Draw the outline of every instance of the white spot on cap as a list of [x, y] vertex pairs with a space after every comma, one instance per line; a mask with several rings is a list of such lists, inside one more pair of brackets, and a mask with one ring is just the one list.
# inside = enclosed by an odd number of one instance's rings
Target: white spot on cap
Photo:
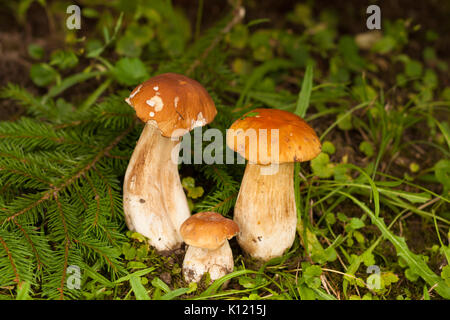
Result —
[[142, 87], [142, 85], [139, 85], [132, 94], [131, 93], [129, 98], [131, 98], [129, 99], [134, 98], [135, 95], [139, 92]]
[[125, 102], [131, 106], [132, 108], [133, 106], [131, 103], [130, 98], [127, 98], [126, 97]]
[[135, 97], [135, 95], [139, 92], [142, 87], [142, 85], [140, 85], [134, 90], [135, 91], [131, 93], [129, 97], [124, 100], [129, 104], [129, 105], [133, 107], [132, 102], [131, 104], [131, 99]]
[[200, 112], [197, 116], [197, 120], [192, 120], [191, 123], [191, 129], [198, 127], [204, 126], [206, 124], [206, 120], [203, 116], [202, 112]]
[[177, 95], [174, 99], [174, 107], [177, 108], [179, 100], [179, 98]]
[[154, 117], [155, 113], [154, 112], [150, 112], [149, 115], [150, 117]]
[[147, 104], [152, 107], [155, 107], [155, 112], [158, 112], [162, 110], [164, 105], [162, 99], [158, 96], [153, 96], [152, 98], [146, 101]]
[[156, 86], [152, 88], [156, 91], [160, 90], [159, 89], [159, 88], [160, 87]]

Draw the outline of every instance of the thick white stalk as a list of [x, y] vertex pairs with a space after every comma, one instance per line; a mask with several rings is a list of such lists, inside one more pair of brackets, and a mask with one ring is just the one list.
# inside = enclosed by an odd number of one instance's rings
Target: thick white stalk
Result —
[[233, 257], [231, 248], [230, 248], [228, 240], [225, 240], [224, 244], [217, 249], [213, 250], [190, 246], [187, 248], [183, 264], [183, 275], [186, 282], [199, 282], [204, 274], [208, 272], [212, 281], [213, 281], [233, 271], [234, 265]]
[[187, 200], [179, 178], [178, 165], [170, 159], [174, 148], [179, 148], [179, 141], [174, 141], [161, 135], [159, 129], [153, 126], [153, 124], [147, 123], [137, 143], [128, 165], [124, 181], [123, 201], [126, 222], [129, 229], [140, 233], [149, 239], [149, 243], [159, 251], [172, 250], [180, 247], [183, 241], [179, 231], [181, 225], [190, 215]]
[[[291, 247], [295, 238], [297, 218], [295, 200], [293, 179], [294, 163], [279, 164], [272, 174], [267, 174], [267, 166], [247, 163], [234, 211], [234, 221], [238, 224], [240, 231], [237, 240], [242, 249], [254, 258], [266, 261], [282, 255], [285, 250]], [[260, 174], [264, 168], [265, 174]]]

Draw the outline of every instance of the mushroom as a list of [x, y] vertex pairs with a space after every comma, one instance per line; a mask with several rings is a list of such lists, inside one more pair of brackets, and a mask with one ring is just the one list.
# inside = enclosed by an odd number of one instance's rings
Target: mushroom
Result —
[[155, 76], [136, 87], [125, 101], [135, 109], [138, 118], [146, 124], [137, 143], [129, 162], [124, 179], [123, 202], [126, 223], [129, 229], [140, 233], [148, 238], [150, 244], [159, 251], [174, 250], [181, 246], [182, 240], [179, 230], [180, 226], [190, 215], [187, 199], [180, 181], [178, 170], [178, 159], [181, 136], [193, 129], [210, 123], [214, 118], [217, 112], [213, 101], [205, 89], [196, 81], [179, 74], [168, 73]]
[[204, 274], [208, 272], [212, 281], [213, 281], [233, 271], [234, 263], [231, 249], [228, 240], [235, 236], [239, 231], [237, 224], [232, 220], [224, 217], [218, 213], [212, 212], [201, 212], [193, 215], [182, 224], [180, 231], [185, 242], [188, 246], [183, 263], [182, 269], [184, 278], [188, 282], [199, 282]]
[[295, 238], [297, 218], [294, 189], [294, 163], [311, 160], [321, 152], [321, 144], [315, 132], [301, 117], [287, 111], [260, 108], [249, 112], [233, 123], [227, 133], [227, 146], [235, 151], [248, 160], [234, 210], [234, 220], [241, 230], [236, 239], [243, 250], [254, 258], [265, 261], [282, 255], [286, 249], [291, 247]]

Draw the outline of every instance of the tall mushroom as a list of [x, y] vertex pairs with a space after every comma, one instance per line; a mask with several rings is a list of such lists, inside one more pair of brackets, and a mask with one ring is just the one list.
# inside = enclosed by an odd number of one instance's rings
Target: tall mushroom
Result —
[[214, 118], [217, 112], [213, 101], [205, 89], [196, 81], [182, 75], [170, 73], [155, 76], [136, 87], [125, 101], [134, 108], [138, 117], [145, 122], [145, 126], [137, 143], [128, 165], [124, 180], [123, 200], [125, 219], [129, 229], [140, 233], [149, 239], [149, 243], [159, 251], [172, 250], [181, 246], [182, 240], [179, 230], [180, 226], [190, 215], [186, 197], [181, 184], [178, 171], [178, 161], [173, 161], [172, 153], [178, 156], [180, 145], [181, 136], [196, 127], [203, 126], [211, 122]]
[[227, 132], [227, 145], [248, 160], [234, 210], [234, 220], [238, 225], [240, 229], [237, 240], [242, 249], [254, 258], [266, 261], [282, 255], [285, 250], [291, 247], [295, 238], [297, 219], [293, 179], [294, 173], [294, 163], [311, 160], [321, 152], [321, 144], [314, 130], [300, 117], [287, 111], [260, 108], [253, 110], [234, 122]]
[[184, 240], [188, 246], [183, 263], [183, 276], [187, 282], [199, 282], [204, 274], [208, 272], [212, 281], [213, 281], [225, 275], [233, 270], [234, 264], [232, 253], [228, 240], [235, 236], [239, 230], [237, 224], [232, 220], [228, 219], [217, 213], [213, 212], [201, 212], [193, 215], [183, 223], [180, 230]]

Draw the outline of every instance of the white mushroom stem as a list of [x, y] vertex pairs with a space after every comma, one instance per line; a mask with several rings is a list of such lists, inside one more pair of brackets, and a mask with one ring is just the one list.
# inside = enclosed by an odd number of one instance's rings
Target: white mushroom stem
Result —
[[129, 229], [140, 233], [149, 239], [149, 243], [159, 251], [178, 249], [183, 241], [179, 231], [181, 225], [190, 215], [187, 199], [180, 181], [178, 170], [178, 165], [171, 160], [172, 151], [178, 154], [179, 146], [179, 141], [174, 141], [161, 135], [159, 129], [153, 126], [153, 124], [147, 123], [136, 145], [125, 174], [123, 196], [125, 219]]
[[256, 164], [247, 163], [234, 211], [234, 221], [238, 224], [240, 231], [237, 236], [237, 240], [242, 249], [254, 258], [266, 261], [282, 255], [286, 249], [291, 247], [295, 238], [297, 219], [293, 179], [294, 171], [294, 163], [279, 164], [271, 174], [267, 174], [268, 167]]
[[233, 257], [231, 248], [227, 239], [224, 243], [220, 248], [214, 250], [196, 247], [194, 246], [188, 246], [183, 263], [183, 275], [186, 282], [199, 282], [204, 274], [208, 272], [210, 275], [210, 279], [213, 281], [233, 271], [234, 265]]

